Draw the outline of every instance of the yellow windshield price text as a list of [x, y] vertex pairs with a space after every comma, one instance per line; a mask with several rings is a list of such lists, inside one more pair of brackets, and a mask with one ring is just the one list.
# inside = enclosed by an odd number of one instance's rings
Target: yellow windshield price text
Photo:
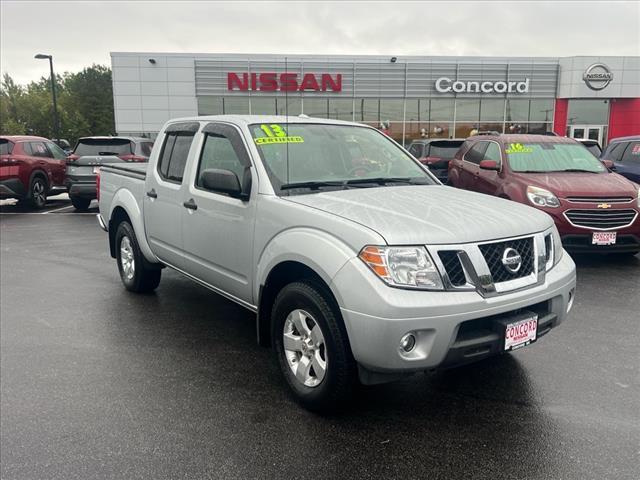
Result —
[[525, 147], [525, 146], [519, 143], [510, 143], [510, 148], [506, 150], [507, 155], [508, 154], [519, 153], [531, 153], [533, 152], [533, 148], [529, 147]]
[[258, 145], [273, 144], [296, 143], [303, 143], [304, 141], [303, 136], [286, 136], [282, 137], [265, 137], [255, 138], [255, 143]]

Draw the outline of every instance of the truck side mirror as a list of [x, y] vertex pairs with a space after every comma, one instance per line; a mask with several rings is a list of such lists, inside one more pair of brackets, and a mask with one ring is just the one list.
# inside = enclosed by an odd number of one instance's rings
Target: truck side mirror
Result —
[[236, 174], [230, 170], [218, 169], [205, 169], [200, 174], [199, 183], [204, 188], [211, 191], [227, 194], [231, 197], [245, 200], [249, 198], [248, 193], [244, 193], [240, 184], [240, 182]]
[[500, 168], [498, 162], [494, 160], [484, 159], [486, 160], [482, 160], [479, 164], [479, 167], [482, 169], [489, 170], [493, 170], [497, 171], [501, 169]]

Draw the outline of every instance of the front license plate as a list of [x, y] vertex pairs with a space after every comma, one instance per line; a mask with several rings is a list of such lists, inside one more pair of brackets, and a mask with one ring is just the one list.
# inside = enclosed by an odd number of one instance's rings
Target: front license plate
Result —
[[98, 174], [100, 169], [100, 167], [93, 167], [93, 172], [94, 174]]
[[537, 332], [538, 316], [536, 315], [529, 318], [512, 323], [507, 324], [505, 330], [505, 350], [513, 350], [527, 345], [536, 340]]
[[617, 232], [594, 232], [592, 238], [592, 244], [597, 245], [615, 245], [617, 238]]

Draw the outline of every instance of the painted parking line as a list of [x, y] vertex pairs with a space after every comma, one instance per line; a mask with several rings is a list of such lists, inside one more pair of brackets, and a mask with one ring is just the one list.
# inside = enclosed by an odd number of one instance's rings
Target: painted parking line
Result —
[[67, 206], [51, 210], [46, 211], [41, 213], [42, 215], [51, 213], [56, 212], [60, 212], [67, 209], [76, 208], [72, 205], [67, 205]]

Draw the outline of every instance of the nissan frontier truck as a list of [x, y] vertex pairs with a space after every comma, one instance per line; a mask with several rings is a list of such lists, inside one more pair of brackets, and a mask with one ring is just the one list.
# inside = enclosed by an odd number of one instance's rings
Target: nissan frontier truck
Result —
[[455, 367], [530, 345], [564, 321], [573, 305], [576, 281], [575, 265], [562, 246], [551, 216], [523, 204], [444, 186], [404, 148], [374, 128], [348, 122], [301, 117], [222, 115], [171, 120], [161, 129], [147, 164], [122, 163], [100, 167], [98, 222], [108, 234], [111, 256], [115, 258], [123, 286], [133, 292], [152, 292], [159, 284], [163, 268], [170, 268], [255, 313], [257, 342], [271, 346], [288, 387], [302, 406], [317, 412], [337, 408], [347, 400], [357, 383], [374, 384], [397, 379], [415, 372]]

